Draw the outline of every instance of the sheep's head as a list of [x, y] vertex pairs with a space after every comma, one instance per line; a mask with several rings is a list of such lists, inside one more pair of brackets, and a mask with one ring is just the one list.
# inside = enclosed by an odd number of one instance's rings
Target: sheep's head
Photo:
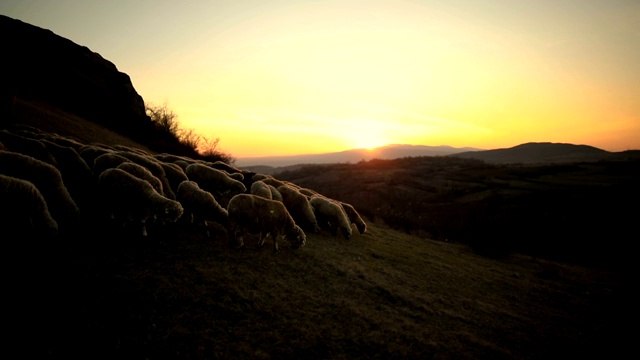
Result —
[[184, 210], [181, 204], [177, 201], [169, 200], [161, 209], [159, 216], [163, 221], [167, 221], [174, 222], [178, 220], [183, 214]]
[[300, 247], [305, 245], [306, 241], [306, 236], [303, 230], [297, 225], [295, 225], [293, 229], [286, 236], [287, 240], [291, 242], [291, 245], [293, 249], [297, 249]]

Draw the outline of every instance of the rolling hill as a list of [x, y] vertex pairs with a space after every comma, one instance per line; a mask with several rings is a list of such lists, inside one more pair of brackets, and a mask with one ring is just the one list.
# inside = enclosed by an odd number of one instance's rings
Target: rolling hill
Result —
[[578, 145], [563, 143], [535, 142], [518, 145], [510, 148], [479, 151], [470, 151], [462, 152], [451, 155], [456, 157], [481, 160], [493, 164], [554, 164], [601, 161], [627, 157], [638, 157], [638, 151], [610, 152], [592, 146], [584, 145]]

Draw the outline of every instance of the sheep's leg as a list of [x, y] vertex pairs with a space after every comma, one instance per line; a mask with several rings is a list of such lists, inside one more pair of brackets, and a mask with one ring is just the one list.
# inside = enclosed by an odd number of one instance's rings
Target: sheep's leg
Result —
[[262, 232], [260, 232], [259, 235], [259, 241], [258, 246], [261, 247], [264, 245], [266, 238], [269, 234], [269, 233], [264, 234], [264, 237]]
[[279, 252], [278, 245], [277, 241], [278, 235], [274, 233], [271, 233], [271, 236], [273, 240], [273, 251], [274, 253], [278, 253]]
[[145, 237], [148, 235], [146, 227], [145, 221], [140, 222], [142, 223], [142, 236]]
[[205, 227], [206, 231], [207, 238], [211, 238], [207, 220], [203, 220], [203, 223]]

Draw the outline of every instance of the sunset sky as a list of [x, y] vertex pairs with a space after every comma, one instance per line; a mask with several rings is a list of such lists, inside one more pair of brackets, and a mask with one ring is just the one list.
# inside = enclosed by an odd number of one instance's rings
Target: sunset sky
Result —
[[262, 0], [104, 1], [0, 1], [0, 14], [42, 27], [97, 52], [131, 77], [134, 87], [147, 103], [166, 104], [177, 114], [182, 128], [191, 129], [209, 138], [220, 138], [219, 148], [235, 157], [320, 153], [395, 143], [492, 149], [510, 147], [527, 142], [561, 142], [592, 145], [612, 152], [640, 148], [640, 0], [545, 0], [349, 1]]

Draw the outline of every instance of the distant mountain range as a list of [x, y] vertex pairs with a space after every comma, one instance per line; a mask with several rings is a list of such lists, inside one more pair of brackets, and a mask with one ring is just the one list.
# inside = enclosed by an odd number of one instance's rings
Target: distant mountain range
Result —
[[480, 150], [468, 147], [462, 148], [456, 148], [448, 146], [431, 146], [394, 144], [371, 149], [354, 149], [338, 152], [315, 154], [284, 156], [262, 157], [253, 157], [237, 158], [236, 165], [242, 167], [264, 166], [271, 167], [281, 167], [299, 164], [337, 163], [356, 162], [363, 160], [369, 160], [374, 158], [383, 159], [390, 159], [414, 156], [442, 156], [465, 152]]
[[236, 165], [242, 168], [266, 174], [273, 174], [305, 164], [342, 163], [354, 163], [362, 160], [381, 159], [392, 159], [406, 157], [429, 156], [451, 156], [481, 160], [493, 164], [552, 164], [578, 162], [588, 162], [606, 160], [627, 159], [631, 158], [640, 159], [640, 150], [631, 150], [620, 152], [610, 152], [592, 146], [545, 142], [533, 142], [519, 145], [509, 148], [486, 150], [471, 148], [456, 148], [448, 146], [431, 146], [396, 144], [373, 149], [354, 149], [340, 152], [287, 156], [263, 157], [250, 157], [237, 159]]

